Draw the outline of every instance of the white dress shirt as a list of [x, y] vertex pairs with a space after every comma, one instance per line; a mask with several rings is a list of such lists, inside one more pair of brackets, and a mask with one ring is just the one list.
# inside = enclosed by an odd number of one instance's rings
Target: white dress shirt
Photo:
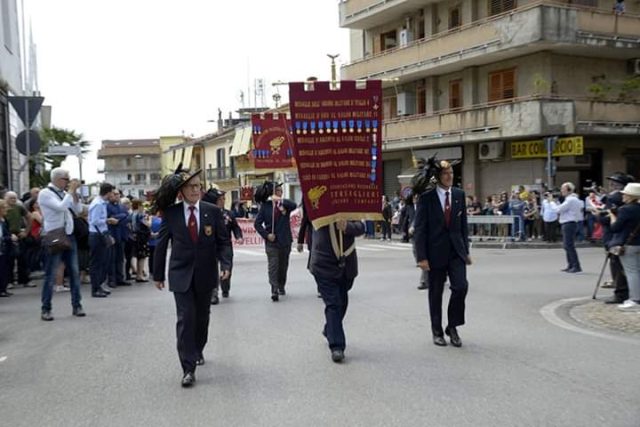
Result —
[[[183, 201], [184, 215], [185, 219], [185, 223], [189, 228], [189, 218], [191, 214], [191, 210], [189, 208], [191, 205]], [[196, 217], [197, 229], [199, 233], [200, 228], [200, 224], [199, 205], [200, 201], [199, 201], [194, 205], [193, 206], [195, 207], [194, 211], [195, 219]]]
[[550, 202], [550, 201], [545, 199], [542, 203], [542, 211], [541, 211], [544, 222], [554, 222], [558, 220], [558, 215], [557, 210], [558, 204], [554, 201]]
[[582, 221], [583, 214], [582, 213], [584, 207], [584, 203], [579, 199], [575, 193], [571, 193], [565, 197], [564, 202], [558, 206], [551, 208], [558, 212], [559, 216], [559, 223], [562, 224], [570, 222], [575, 222]]
[[[38, 201], [43, 219], [42, 231], [45, 233], [55, 229], [65, 227], [65, 231], [67, 235], [73, 234], [74, 228], [73, 217], [69, 209], [71, 209], [77, 214], [82, 213], [82, 204], [79, 202], [74, 202], [73, 196], [63, 190], [56, 187], [50, 183], [48, 187], [39, 192]], [[62, 200], [58, 195], [62, 196]]]
[[443, 212], [444, 212], [445, 208], [446, 196], [446, 192], [450, 193], [449, 194], [449, 201], [450, 209], [452, 206], [452, 194], [451, 187], [447, 190], [438, 185], [436, 188], [437, 192]]

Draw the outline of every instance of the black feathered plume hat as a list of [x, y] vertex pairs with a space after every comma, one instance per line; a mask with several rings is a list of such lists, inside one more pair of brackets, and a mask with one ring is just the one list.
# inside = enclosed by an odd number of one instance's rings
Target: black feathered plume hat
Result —
[[201, 169], [196, 170], [195, 172], [191, 173], [186, 169], [182, 169], [182, 164], [181, 162], [173, 173], [164, 177], [160, 186], [154, 193], [152, 207], [153, 211], [162, 211], [174, 204], [181, 188], [192, 179], [200, 174]]
[[440, 160], [436, 159], [437, 153], [427, 159], [421, 158], [415, 159], [415, 164], [418, 170], [411, 180], [411, 185], [412, 193], [418, 195], [435, 187], [439, 180], [442, 170], [452, 167], [460, 163], [460, 160], [449, 161], [445, 160]]
[[255, 190], [254, 199], [257, 203], [265, 203], [273, 194], [275, 189], [282, 186], [282, 183], [278, 182], [270, 181], [267, 180]]
[[226, 192], [218, 189], [216, 188], [211, 188], [203, 195], [202, 200], [209, 203], [216, 204], [217, 204], [218, 199], [226, 194]]

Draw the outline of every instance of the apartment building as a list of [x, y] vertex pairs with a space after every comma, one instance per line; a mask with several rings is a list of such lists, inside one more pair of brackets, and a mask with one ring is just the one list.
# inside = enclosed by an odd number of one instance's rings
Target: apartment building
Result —
[[161, 182], [161, 151], [159, 139], [136, 139], [132, 140], [103, 140], [101, 148], [98, 152], [98, 159], [104, 160], [104, 167], [105, 181], [111, 183], [127, 197], [144, 199], [148, 193], [158, 188]]
[[[608, 174], [619, 170], [629, 172], [640, 178], [640, 3], [627, 1], [625, 13], [617, 15], [612, 9], [615, 1], [591, 0], [556, 1], [540, 0], [469, 0], [447, 1], [411, 0], [344, 0], [339, 5], [341, 26], [351, 30], [351, 62], [342, 66], [342, 79], [384, 79], [384, 116], [383, 145], [385, 192], [392, 193], [402, 186], [400, 176], [412, 167], [412, 156], [423, 157], [438, 152], [438, 157], [463, 160], [455, 173], [466, 192], [481, 197], [519, 185], [541, 185], [550, 179], [555, 186], [567, 180], [583, 186], [591, 182], [601, 183]], [[551, 164], [549, 179], [543, 139], [558, 136], [555, 161]]]

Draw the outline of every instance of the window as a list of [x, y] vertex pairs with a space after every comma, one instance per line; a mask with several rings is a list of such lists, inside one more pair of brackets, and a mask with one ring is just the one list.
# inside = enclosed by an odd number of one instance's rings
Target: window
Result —
[[391, 49], [396, 48], [398, 43], [397, 36], [397, 32], [398, 31], [394, 30], [380, 35], [381, 45], [381, 50], [383, 51]]
[[154, 182], [158, 182], [162, 180], [162, 175], [159, 173], [151, 173], [150, 178], [151, 181]]
[[511, 69], [493, 72], [489, 74], [489, 102], [493, 102], [503, 100], [515, 98], [516, 95], [515, 90], [515, 68]]
[[426, 89], [425, 85], [424, 80], [418, 82], [416, 89], [416, 114], [426, 114]]
[[516, 5], [516, 0], [490, 0], [489, 5], [489, 13], [491, 16], [503, 13], [510, 10], [515, 9]]
[[128, 157], [126, 158], [125, 159], [125, 167], [130, 167], [131, 165], [131, 159], [132, 158]]
[[426, 35], [425, 30], [425, 22], [424, 18], [420, 18], [417, 22], [417, 37], [420, 41], [420, 39], [424, 39]]
[[460, 6], [457, 6], [449, 10], [449, 28], [450, 30], [461, 26]]
[[129, 184], [132, 180], [132, 174], [127, 174], [127, 182], [129, 182]]
[[450, 81], [449, 86], [449, 109], [453, 110], [458, 109], [462, 107], [462, 94], [461, 92], [462, 80], [461, 79]]
[[137, 173], [139, 174], [135, 174], [135, 177], [136, 183], [143, 183], [143, 185], [146, 181], [146, 174], [142, 173]]
[[218, 168], [222, 168], [226, 167], [226, 161], [225, 150], [224, 148], [220, 148], [216, 150], [216, 156], [217, 166]]
[[397, 115], [397, 100], [396, 96], [391, 96], [383, 99], [383, 115], [384, 119], [394, 119]]

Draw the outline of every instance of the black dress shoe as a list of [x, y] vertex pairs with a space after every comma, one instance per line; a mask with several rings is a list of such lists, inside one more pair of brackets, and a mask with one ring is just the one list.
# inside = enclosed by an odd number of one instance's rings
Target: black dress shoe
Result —
[[563, 272], [569, 272], [570, 269], [571, 271], [571, 267], [565, 267], [567, 268], [560, 270]]
[[443, 336], [437, 335], [433, 335], [433, 343], [437, 346], [447, 346], [446, 340], [445, 340]]
[[339, 349], [337, 349], [331, 351], [331, 357], [332, 361], [336, 363], [340, 363], [344, 360], [345, 356], [344, 355], [344, 351]]
[[104, 298], [108, 296], [109, 295], [102, 291], [97, 291], [92, 293], [92, 297], [97, 298]]
[[41, 319], [44, 321], [53, 321], [54, 319], [50, 311], [42, 311], [41, 315]]
[[275, 302], [279, 301], [279, 296], [277, 292], [276, 293], [272, 293], [271, 298], [272, 301]]
[[580, 268], [573, 268], [567, 271], [569, 273], [578, 273], [582, 272], [582, 269]]
[[196, 380], [194, 372], [189, 372], [185, 373], [182, 379], [181, 384], [182, 387], [186, 388], [190, 387], [194, 385]]
[[123, 281], [121, 282], [117, 282], [117, 286], [130, 286], [132, 285], [131, 282], [127, 281]]
[[201, 355], [196, 361], [196, 365], [200, 366], [205, 364], [205, 360], [203, 356]]
[[445, 334], [449, 336], [450, 338], [451, 344], [455, 347], [461, 347], [462, 343], [460, 338], [455, 327], [447, 327], [445, 330]]
[[218, 295], [213, 295], [211, 300], [211, 304], [213, 305], [217, 305], [219, 303], [219, 299]]
[[136, 277], [135, 282], [138, 283], [147, 283], [148, 281], [149, 280], [141, 279], [137, 279]]
[[428, 289], [428, 285], [424, 284], [426, 283], [422, 283], [416, 288], [419, 290], [424, 290]]
[[614, 297], [604, 300], [605, 305], [606, 304], [622, 304], [624, 301], [625, 300]]
[[278, 289], [278, 294], [282, 296], [286, 295], [286, 292], [284, 288], [282, 289]]
[[77, 306], [79, 307], [74, 307], [72, 312], [73, 316], [80, 317], [85, 317], [86, 315], [86, 314], [81, 306]]
[[227, 291], [223, 291], [222, 293], [222, 297], [224, 298], [228, 298], [229, 296], [229, 292]]
[[2, 291], [4, 292], [0, 292], [0, 297], [9, 297], [14, 294], [11, 294], [13, 293], [7, 291]]

